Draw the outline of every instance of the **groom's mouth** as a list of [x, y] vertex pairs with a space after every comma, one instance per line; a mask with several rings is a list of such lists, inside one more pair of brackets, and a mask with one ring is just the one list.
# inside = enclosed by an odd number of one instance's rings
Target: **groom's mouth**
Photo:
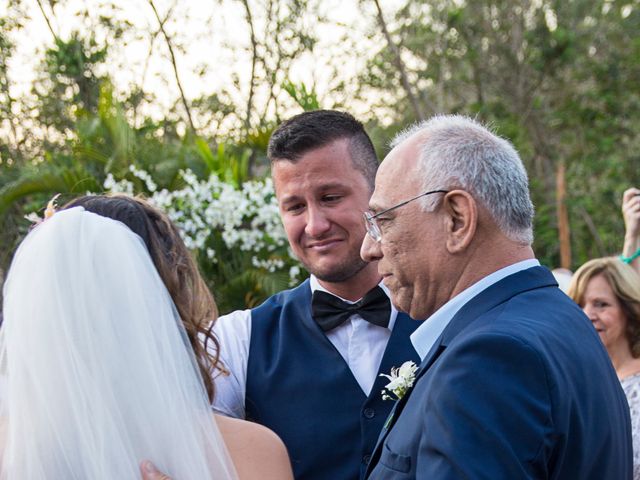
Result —
[[327, 240], [312, 242], [307, 244], [306, 248], [321, 253], [330, 250], [342, 241], [338, 239], [327, 239]]

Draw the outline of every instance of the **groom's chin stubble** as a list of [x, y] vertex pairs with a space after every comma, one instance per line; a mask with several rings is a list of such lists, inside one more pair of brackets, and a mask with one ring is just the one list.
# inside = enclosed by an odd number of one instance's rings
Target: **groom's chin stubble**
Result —
[[366, 267], [368, 263], [358, 257], [330, 269], [323, 269], [315, 268], [307, 264], [303, 264], [309, 273], [315, 275], [319, 280], [331, 283], [336, 283], [345, 282], [354, 277]]

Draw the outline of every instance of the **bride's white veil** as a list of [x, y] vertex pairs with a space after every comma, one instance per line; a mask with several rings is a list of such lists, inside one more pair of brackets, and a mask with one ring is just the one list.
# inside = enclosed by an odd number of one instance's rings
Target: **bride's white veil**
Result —
[[172, 299], [161, 279], [141, 238], [120, 222], [91, 213], [78, 207], [58, 212], [29, 233], [15, 255], [4, 286], [4, 323], [0, 332], [1, 421], [2, 479], [35, 480], [140, 479], [139, 462], [147, 458], [176, 480], [228, 479], [237, 477], [213, 416], [192, 350]]

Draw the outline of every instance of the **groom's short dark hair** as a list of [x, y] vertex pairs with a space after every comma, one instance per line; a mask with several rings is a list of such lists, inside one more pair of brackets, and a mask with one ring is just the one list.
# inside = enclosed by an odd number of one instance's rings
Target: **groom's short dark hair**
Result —
[[271, 163], [281, 160], [286, 160], [294, 162], [310, 151], [323, 147], [337, 140], [345, 138], [349, 140], [349, 150], [354, 167], [361, 172], [373, 188], [378, 161], [374, 147], [362, 124], [351, 115], [347, 113], [333, 110], [316, 110], [299, 114], [283, 122], [273, 133], [269, 141], [267, 154]]

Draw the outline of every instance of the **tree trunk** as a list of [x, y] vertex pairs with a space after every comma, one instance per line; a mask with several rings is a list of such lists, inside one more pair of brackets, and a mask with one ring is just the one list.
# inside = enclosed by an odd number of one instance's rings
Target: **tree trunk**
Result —
[[59, 39], [53, 28], [50, 20], [43, 7], [41, 0], [37, 0], [37, 3], [42, 14], [53, 37], [57, 42]]
[[171, 40], [164, 27], [164, 24], [158, 13], [153, 0], [148, 0], [149, 3], [159, 24], [159, 27], [164, 37], [169, 50], [175, 78], [180, 94], [181, 100], [186, 113], [187, 118], [191, 131], [195, 134], [197, 133], [194, 125], [190, 109], [181, 83], [176, 60]]
[[252, 59], [250, 83], [246, 109], [245, 126], [248, 132], [251, 127], [251, 115], [253, 107], [253, 100], [255, 85], [256, 66], [258, 58], [258, 46], [255, 33], [252, 15], [248, 0], [242, 0], [245, 10], [246, 19], [249, 26], [251, 46], [252, 50]]
[[560, 161], [556, 174], [556, 213], [558, 221], [558, 227], [560, 247], [560, 267], [568, 269], [571, 269], [571, 256], [570, 233], [570, 227], [566, 201], [565, 165]]
[[392, 55], [401, 80], [402, 85], [412, 106], [418, 120], [425, 120], [426, 117], [418, 100], [414, 93], [409, 81], [404, 63], [400, 55], [400, 51], [393, 41], [389, 32], [378, 0], [374, 0], [374, 3], [377, 9], [377, 15], [379, 24], [383, 32]]

